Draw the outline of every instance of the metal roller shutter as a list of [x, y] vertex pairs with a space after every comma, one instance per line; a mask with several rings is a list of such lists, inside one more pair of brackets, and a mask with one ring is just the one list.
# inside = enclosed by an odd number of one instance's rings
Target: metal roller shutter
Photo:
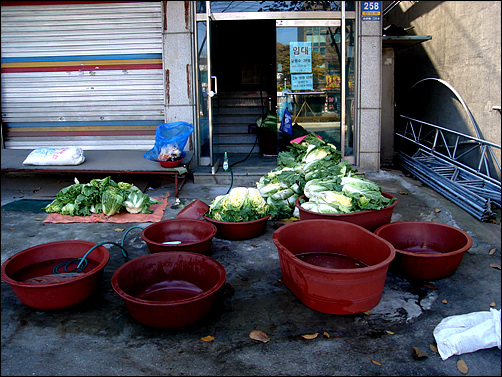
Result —
[[162, 2], [76, 2], [72, 4], [63, 2], [34, 2], [30, 5], [1, 5], [1, 78], [2, 138], [6, 148], [34, 148], [44, 146], [59, 146], [76, 145], [86, 149], [148, 149], [154, 144], [156, 127], [164, 121], [164, 109], [165, 101], [162, 62]]

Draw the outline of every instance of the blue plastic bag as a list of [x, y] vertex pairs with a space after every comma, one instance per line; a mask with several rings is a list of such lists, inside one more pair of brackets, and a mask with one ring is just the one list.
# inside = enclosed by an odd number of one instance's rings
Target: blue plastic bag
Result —
[[194, 128], [190, 123], [179, 121], [178, 122], [164, 123], [158, 126], [156, 132], [156, 137], [154, 147], [150, 150], [144, 153], [143, 157], [153, 161], [158, 161], [158, 157], [163, 147], [172, 144], [176, 145], [182, 152], [182, 156], [186, 155], [183, 151], [188, 139]]
[[292, 117], [287, 107], [286, 106], [283, 117], [281, 121], [280, 130], [281, 131], [290, 135], [292, 135], [293, 134]]

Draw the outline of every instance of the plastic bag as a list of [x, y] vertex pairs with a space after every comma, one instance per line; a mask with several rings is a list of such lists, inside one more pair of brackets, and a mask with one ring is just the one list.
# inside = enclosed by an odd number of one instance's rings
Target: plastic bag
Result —
[[447, 317], [442, 320], [436, 327], [433, 332], [437, 345], [438, 351], [442, 359], [445, 360], [453, 355], [460, 355], [464, 353], [468, 353], [483, 349], [495, 347], [501, 348], [501, 315], [500, 310], [496, 310], [491, 308], [489, 312], [485, 311]]
[[[154, 147], [143, 155], [144, 158], [154, 161], [159, 161], [158, 158], [162, 151], [162, 147], [168, 146], [171, 144], [176, 144], [179, 149], [183, 151], [186, 144], [190, 135], [193, 131], [193, 127], [190, 123], [179, 121], [178, 122], [164, 123], [158, 126], [156, 132], [156, 137]], [[184, 156], [184, 151], [181, 155]]]
[[161, 151], [158, 156], [157, 160], [160, 161], [174, 161], [180, 159], [182, 155], [182, 151], [178, 147], [177, 143], [173, 143], [162, 146]]
[[52, 148], [42, 147], [36, 149], [29, 153], [25, 160], [23, 162], [24, 165], [79, 165], [85, 161], [85, 157], [82, 148], [78, 147], [70, 147]]
[[286, 106], [283, 117], [281, 121], [280, 130], [285, 133], [292, 135], [293, 133], [293, 129], [291, 113], [289, 111], [287, 107]]

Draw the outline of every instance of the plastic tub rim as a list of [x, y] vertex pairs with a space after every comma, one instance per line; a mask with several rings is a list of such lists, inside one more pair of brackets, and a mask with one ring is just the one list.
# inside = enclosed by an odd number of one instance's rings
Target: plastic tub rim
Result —
[[[111, 279], [112, 287], [115, 291], [122, 299], [126, 299], [130, 304], [139, 304], [147, 306], [161, 307], [165, 308], [173, 306], [179, 306], [180, 304], [189, 303], [203, 299], [211, 295], [216, 291], [220, 289], [226, 281], [226, 272], [222, 264], [210, 257], [199, 253], [174, 251], [172, 252], [160, 252], [141, 256], [130, 261], [121, 266], [116, 270]], [[181, 253], [191, 255], [198, 257], [205, 257], [201, 259], [208, 259], [215, 263], [218, 268], [221, 268], [222, 275], [216, 284], [212, 288], [197, 295], [189, 298], [177, 300], [164, 301], [146, 300], [138, 298], [127, 293], [119, 287], [118, 278], [119, 274], [128, 264], [139, 259], [143, 259], [154, 258], [151, 256], [158, 256], [160, 254], [169, 254], [170, 257], [176, 253]]]
[[409, 221], [400, 221], [386, 224], [381, 226], [375, 230], [375, 235], [381, 229], [397, 224], [430, 224], [437, 225], [457, 231], [465, 236], [467, 240], [467, 244], [460, 248], [449, 252], [442, 252], [438, 254], [416, 253], [411, 251], [407, 251], [400, 249], [394, 247], [397, 253], [405, 255], [412, 257], [421, 258], [425, 258], [429, 259], [434, 258], [440, 258], [449, 257], [466, 252], [468, 250], [472, 247], [473, 243], [473, 239], [468, 233], [457, 227], [446, 224], [436, 222], [415, 220]]
[[390, 264], [395, 257], [396, 253], [396, 249], [390, 242], [362, 227], [355, 224], [342, 221], [322, 219], [308, 219], [301, 222], [323, 222], [328, 221], [336, 226], [337, 222], [341, 226], [355, 227], [379, 239], [390, 248], [390, 255], [383, 261], [373, 265], [365, 267], [342, 269], [338, 269], [319, 266], [303, 261], [290, 251], [282, 244], [278, 245], [279, 242], [275, 233], [286, 227], [293, 226], [297, 223], [286, 224], [275, 231], [273, 235], [273, 242], [279, 247], [285, 251], [285, 255], [296, 263], [298, 263], [305, 268], [320, 272], [325, 272], [341, 274], [352, 274], [355, 272], [362, 272], [360, 273], [371, 272], [380, 269]]
[[[100, 246], [95, 249], [102, 249], [106, 251], [103, 260], [93, 269], [85, 273], [81, 274], [73, 278], [65, 279], [57, 282], [49, 283], [37, 283], [37, 284], [21, 282], [10, 277], [5, 270], [7, 266], [13, 258], [37, 249], [41, 247], [50, 246], [54, 244], [68, 243], [81, 242], [89, 244], [89, 249], [97, 245], [95, 242], [82, 240], [66, 240], [62, 241], [55, 241], [33, 246], [17, 253], [7, 259], [1, 266], [1, 275], [3, 280], [10, 285], [15, 285], [13, 286], [29, 289], [35, 289], [59, 287], [74, 283], [87, 278], [97, 273], [101, 272], [109, 261], [110, 257], [109, 251], [105, 246]], [[83, 258], [85, 252], [82, 255]]]

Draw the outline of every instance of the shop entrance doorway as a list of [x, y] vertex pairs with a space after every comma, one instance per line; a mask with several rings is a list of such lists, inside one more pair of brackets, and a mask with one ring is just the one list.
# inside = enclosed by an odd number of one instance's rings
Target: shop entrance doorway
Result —
[[211, 23], [211, 59], [212, 75], [217, 82], [218, 92], [212, 97], [213, 123], [213, 151], [217, 156], [226, 152], [230, 154], [260, 154], [259, 146], [257, 142], [256, 123], [257, 118], [269, 112], [275, 112], [276, 108], [275, 97], [276, 93], [275, 20], [236, 20], [232, 21], [215, 21]]

